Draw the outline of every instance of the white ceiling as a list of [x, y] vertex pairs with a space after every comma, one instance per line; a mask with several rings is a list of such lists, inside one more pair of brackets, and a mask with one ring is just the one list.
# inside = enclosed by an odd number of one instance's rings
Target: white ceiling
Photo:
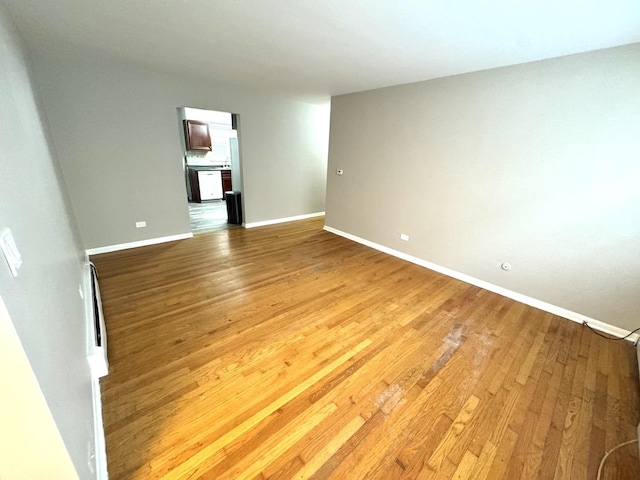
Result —
[[640, 41], [640, 0], [440, 0], [154, 0], [4, 0], [29, 47], [35, 51], [84, 49], [92, 54], [120, 58], [154, 70], [207, 79], [214, 82], [307, 95], [334, 95], [412, 82], [616, 46]]

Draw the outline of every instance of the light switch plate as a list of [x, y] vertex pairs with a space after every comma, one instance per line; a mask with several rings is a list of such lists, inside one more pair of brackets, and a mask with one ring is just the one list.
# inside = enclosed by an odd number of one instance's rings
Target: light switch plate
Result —
[[0, 247], [11, 271], [13, 277], [17, 277], [18, 271], [22, 264], [22, 258], [18, 250], [11, 232], [9, 228], [5, 228], [0, 235]]

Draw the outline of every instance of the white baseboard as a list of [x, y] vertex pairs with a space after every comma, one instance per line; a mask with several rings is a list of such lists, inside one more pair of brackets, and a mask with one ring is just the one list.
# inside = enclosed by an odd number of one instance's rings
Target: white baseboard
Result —
[[112, 252], [134, 248], [175, 241], [194, 237], [192, 233], [185, 233], [176, 235], [161, 237], [115, 245], [93, 248], [85, 250], [87, 255], [93, 255]]
[[101, 390], [99, 380], [95, 376], [92, 380], [92, 393], [94, 417], [94, 447], [96, 478], [98, 480], [108, 480], [108, 474], [106, 448], [106, 444], [102, 413]]
[[[325, 225], [324, 230], [388, 254], [476, 286], [528, 305], [581, 324], [586, 322], [595, 329], [617, 337], [623, 337], [631, 333], [626, 330], [566, 309], [522, 294], [490, 283], [439, 265], [356, 236]], [[640, 337], [638, 333], [632, 335], [627, 339], [631, 342], [636, 342]]]
[[263, 226], [276, 224], [305, 219], [326, 215], [324, 211], [314, 213], [282, 218], [263, 221], [247, 223], [243, 226], [246, 228], [253, 228]]

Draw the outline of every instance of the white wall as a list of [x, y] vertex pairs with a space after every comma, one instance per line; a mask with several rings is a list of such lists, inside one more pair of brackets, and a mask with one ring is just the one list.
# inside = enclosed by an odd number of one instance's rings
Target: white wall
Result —
[[[640, 44], [612, 49], [332, 98], [326, 225], [473, 277], [625, 329], [640, 327], [640, 115]], [[510, 262], [514, 268], [508, 272], [499, 269], [502, 262]], [[409, 243], [399, 240], [400, 232], [410, 235]], [[337, 168], [345, 169], [343, 177], [335, 174]]]
[[[0, 257], [0, 291], [37, 380], [80, 478], [85, 479], [94, 478], [88, 463], [94, 441], [91, 380], [86, 354], [86, 331], [84, 306], [77, 289], [82, 282], [81, 268], [83, 255], [73, 216], [64, 192], [64, 183], [51, 145], [47, 140], [46, 127], [30, 80], [29, 65], [20, 40], [11, 23], [4, 7], [0, 4], [0, 166], [0, 231], [10, 227], [23, 258], [23, 264], [17, 277], [13, 278], [4, 260]], [[21, 395], [9, 387], [6, 378], [0, 378], [3, 397]], [[14, 398], [19, 403], [35, 400]], [[33, 457], [31, 462], [39, 462], [45, 458]], [[3, 355], [3, 363], [20, 359], [7, 360]], [[2, 430], [0, 436], [10, 434]]]
[[[182, 173], [182, 151], [176, 125], [176, 107], [187, 106], [239, 114], [240, 144], [244, 190], [245, 222], [253, 222], [323, 211], [325, 197], [329, 98], [319, 104], [279, 95], [215, 86], [215, 80], [204, 82], [153, 72], [106, 58], [70, 51], [59, 53], [39, 51], [33, 52], [37, 80], [43, 95], [43, 100], [85, 248], [94, 248], [190, 232], [184, 181]], [[146, 229], [135, 229], [135, 221], [146, 220]]]

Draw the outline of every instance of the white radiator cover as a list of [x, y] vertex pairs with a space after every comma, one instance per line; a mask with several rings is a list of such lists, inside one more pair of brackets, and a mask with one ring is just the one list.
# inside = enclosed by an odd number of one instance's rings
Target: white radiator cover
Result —
[[[101, 298], [97, 274], [95, 268], [91, 262], [84, 263], [84, 278], [85, 304], [87, 324], [87, 358], [94, 378], [98, 379], [108, 374], [107, 335], [103, 313]], [[97, 340], [98, 336], [100, 339], [99, 343]]]
[[[97, 274], [92, 263], [87, 259], [83, 266], [83, 274], [85, 309], [85, 313], [87, 325], [87, 357], [92, 377], [92, 391], [95, 441], [93, 453], [95, 458], [89, 460], [90, 464], [94, 461], [96, 480], [108, 480], [106, 446], [102, 413], [100, 378], [108, 374], [107, 337]], [[97, 344], [96, 339], [98, 330], [100, 334], [100, 344]]]

